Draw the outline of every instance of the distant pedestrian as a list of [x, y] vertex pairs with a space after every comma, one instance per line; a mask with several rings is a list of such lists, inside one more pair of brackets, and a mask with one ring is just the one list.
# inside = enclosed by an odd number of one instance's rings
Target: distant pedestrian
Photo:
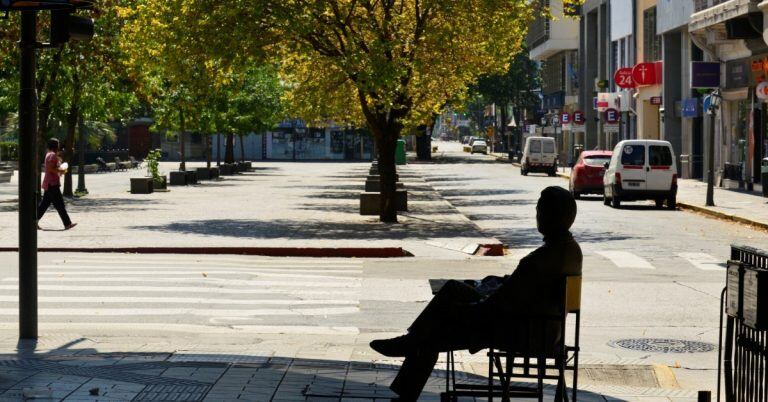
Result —
[[51, 204], [55, 207], [64, 225], [65, 230], [69, 230], [78, 224], [72, 223], [67, 213], [61, 191], [60, 176], [65, 173], [67, 169], [62, 167], [62, 162], [58, 155], [59, 149], [59, 142], [57, 138], [53, 138], [48, 141], [47, 148], [48, 151], [45, 157], [44, 166], [45, 171], [42, 186], [44, 193], [43, 197], [38, 207], [38, 222], [43, 216]]

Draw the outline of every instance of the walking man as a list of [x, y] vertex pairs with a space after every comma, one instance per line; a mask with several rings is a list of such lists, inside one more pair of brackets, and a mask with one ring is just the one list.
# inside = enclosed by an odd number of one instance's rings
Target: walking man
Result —
[[72, 223], [67, 213], [61, 191], [60, 175], [66, 173], [66, 168], [62, 168], [61, 161], [58, 155], [59, 149], [59, 141], [55, 138], [48, 140], [47, 151], [44, 162], [44, 178], [42, 183], [42, 187], [44, 194], [38, 208], [38, 223], [52, 203], [55, 207], [62, 221], [65, 230], [69, 230], [78, 224]]

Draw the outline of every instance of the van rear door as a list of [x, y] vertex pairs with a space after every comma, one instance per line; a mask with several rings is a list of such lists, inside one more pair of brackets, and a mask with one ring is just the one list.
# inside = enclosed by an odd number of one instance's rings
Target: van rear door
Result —
[[530, 139], [529, 148], [528, 159], [529, 165], [538, 165], [541, 163], [542, 141], [539, 139]]
[[671, 189], [672, 179], [675, 172], [673, 170], [673, 156], [669, 145], [660, 144], [658, 145], [648, 145], [648, 163], [646, 169], [646, 175], [647, 189], [653, 191], [666, 191]]
[[617, 169], [621, 176], [621, 188], [625, 190], [636, 191], [646, 190], [647, 186], [646, 181], [646, 146], [642, 144], [631, 143], [623, 146], [620, 158], [620, 165]]
[[542, 153], [541, 157], [542, 157], [541, 163], [549, 166], [554, 165], [556, 157], [556, 150], [555, 143], [554, 139], [543, 139], [542, 142]]

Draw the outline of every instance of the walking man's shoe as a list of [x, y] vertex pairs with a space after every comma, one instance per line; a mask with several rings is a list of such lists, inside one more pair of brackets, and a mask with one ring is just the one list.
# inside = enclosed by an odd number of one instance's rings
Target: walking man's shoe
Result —
[[416, 348], [416, 346], [412, 335], [403, 335], [395, 338], [379, 340], [374, 340], [370, 342], [370, 347], [382, 355], [389, 357], [404, 357], [413, 353]]
[[68, 230], [73, 228], [78, 225], [76, 224], [78, 223], [70, 223], [69, 225], [65, 226], [65, 230]]

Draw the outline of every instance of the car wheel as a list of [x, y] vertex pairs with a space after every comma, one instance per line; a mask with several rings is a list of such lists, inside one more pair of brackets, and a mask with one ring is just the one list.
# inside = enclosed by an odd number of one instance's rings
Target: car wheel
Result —
[[527, 176], [528, 172], [523, 168], [521, 168], [521, 175], [526, 176]]
[[664, 199], [658, 198], [654, 200], [656, 201], [655, 202], [656, 208], [660, 209], [663, 208]]
[[676, 195], [671, 195], [667, 200], [667, 205], [668, 209], [672, 210], [676, 210]]
[[618, 196], [614, 194], [612, 198], [611, 199], [611, 205], [612, 207], [617, 209], [620, 208], [621, 204], [621, 200], [620, 200], [619, 196]]

